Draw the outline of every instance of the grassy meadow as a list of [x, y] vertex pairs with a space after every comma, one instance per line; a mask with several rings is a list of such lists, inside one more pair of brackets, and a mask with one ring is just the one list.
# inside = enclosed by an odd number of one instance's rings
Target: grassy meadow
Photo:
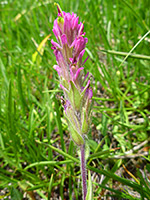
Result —
[[[51, 39], [55, 39], [52, 29], [54, 20], [57, 16], [57, 10], [53, 0], [41, 0], [37, 1], [31, 0], [0, 0], [0, 7], [0, 199], [22, 200], [82, 200], [80, 169], [80, 162], [76, 147], [70, 139], [67, 122], [63, 115], [63, 110], [60, 99], [63, 94], [59, 86], [58, 75], [52, 66], [57, 63], [51, 47]], [[91, 128], [88, 134], [88, 143], [90, 151], [87, 161], [87, 169], [91, 171], [93, 200], [146, 200], [150, 199], [150, 78], [150, 9], [149, 0], [63, 0], [58, 0], [57, 2], [65, 12], [76, 13], [79, 17], [79, 21], [84, 21], [85, 30], [88, 41], [84, 58], [89, 57], [85, 65], [85, 73], [89, 71], [91, 78], [91, 86], [93, 90], [93, 106]]]

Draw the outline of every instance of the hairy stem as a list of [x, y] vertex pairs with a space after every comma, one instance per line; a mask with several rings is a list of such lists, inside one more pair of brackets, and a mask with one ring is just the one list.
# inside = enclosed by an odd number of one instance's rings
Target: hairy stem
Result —
[[83, 200], [86, 200], [87, 188], [86, 172], [86, 168], [85, 153], [85, 144], [84, 144], [80, 147], [81, 155], [81, 169], [82, 183], [82, 188], [83, 196]]

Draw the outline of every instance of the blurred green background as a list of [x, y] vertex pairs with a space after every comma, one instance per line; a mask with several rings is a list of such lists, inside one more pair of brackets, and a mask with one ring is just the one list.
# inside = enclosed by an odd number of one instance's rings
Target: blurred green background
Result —
[[[81, 185], [79, 161], [76, 148], [70, 139], [60, 100], [62, 93], [59, 87], [58, 77], [53, 67], [56, 62], [51, 46], [51, 39], [55, 40], [52, 30], [54, 20], [57, 16], [57, 10], [54, 1], [12, 0], [0, 0], [0, 7], [0, 199], [60, 199], [81, 199]], [[88, 70], [91, 74], [91, 84], [94, 92], [93, 103], [94, 101], [91, 129], [88, 135], [89, 139], [90, 155], [87, 161], [87, 168], [91, 170], [93, 186], [93, 199], [109, 198], [114, 199], [150, 199], [150, 186], [149, 182], [150, 172], [149, 158], [150, 141], [149, 137], [150, 133], [150, 33], [150, 9], [149, 0], [79, 0], [57, 1], [65, 12], [75, 12], [79, 17], [79, 21], [84, 22], [85, 30], [88, 41], [84, 57], [90, 56], [85, 65], [85, 74]]]

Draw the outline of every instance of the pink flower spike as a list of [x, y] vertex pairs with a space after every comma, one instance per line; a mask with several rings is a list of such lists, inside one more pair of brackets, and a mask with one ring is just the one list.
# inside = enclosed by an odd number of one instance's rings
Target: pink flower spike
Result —
[[59, 82], [64, 94], [61, 98], [64, 109], [64, 115], [67, 120], [70, 133], [71, 133], [71, 137], [75, 144], [80, 148], [81, 156], [81, 167], [82, 183], [83, 199], [85, 200], [87, 195], [86, 172], [86, 167], [85, 152], [87, 134], [88, 134], [90, 126], [90, 122], [92, 102], [92, 98], [93, 94], [92, 89], [90, 86], [89, 73], [84, 76], [84, 65], [88, 58], [88, 57], [83, 61], [83, 56], [85, 52], [85, 47], [88, 39], [84, 37], [85, 34], [84, 29], [84, 23], [79, 22], [79, 18], [76, 14], [72, 13], [72, 14], [62, 11], [59, 5], [56, 2], [58, 13], [58, 17], [54, 22], [53, 31], [57, 41], [55, 43], [52, 39], [52, 48], [56, 58], [57, 64], [53, 68], [58, 72], [59, 78]]

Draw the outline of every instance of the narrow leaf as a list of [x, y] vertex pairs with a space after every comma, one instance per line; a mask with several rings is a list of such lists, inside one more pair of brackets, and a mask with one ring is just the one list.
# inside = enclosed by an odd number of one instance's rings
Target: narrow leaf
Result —
[[86, 200], [92, 200], [92, 195], [93, 197], [92, 192], [92, 182], [90, 170], [88, 172], [88, 188], [86, 198]]
[[38, 47], [36, 52], [32, 55], [32, 62], [35, 62], [36, 60], [36, 58], [38, 54], [39, 52], [41, 56], [42, 54], [43, 56], [44, 48], [44, 47], [47, 41], [51, 35], [50, 33], [49, 35], [44, 38]]

